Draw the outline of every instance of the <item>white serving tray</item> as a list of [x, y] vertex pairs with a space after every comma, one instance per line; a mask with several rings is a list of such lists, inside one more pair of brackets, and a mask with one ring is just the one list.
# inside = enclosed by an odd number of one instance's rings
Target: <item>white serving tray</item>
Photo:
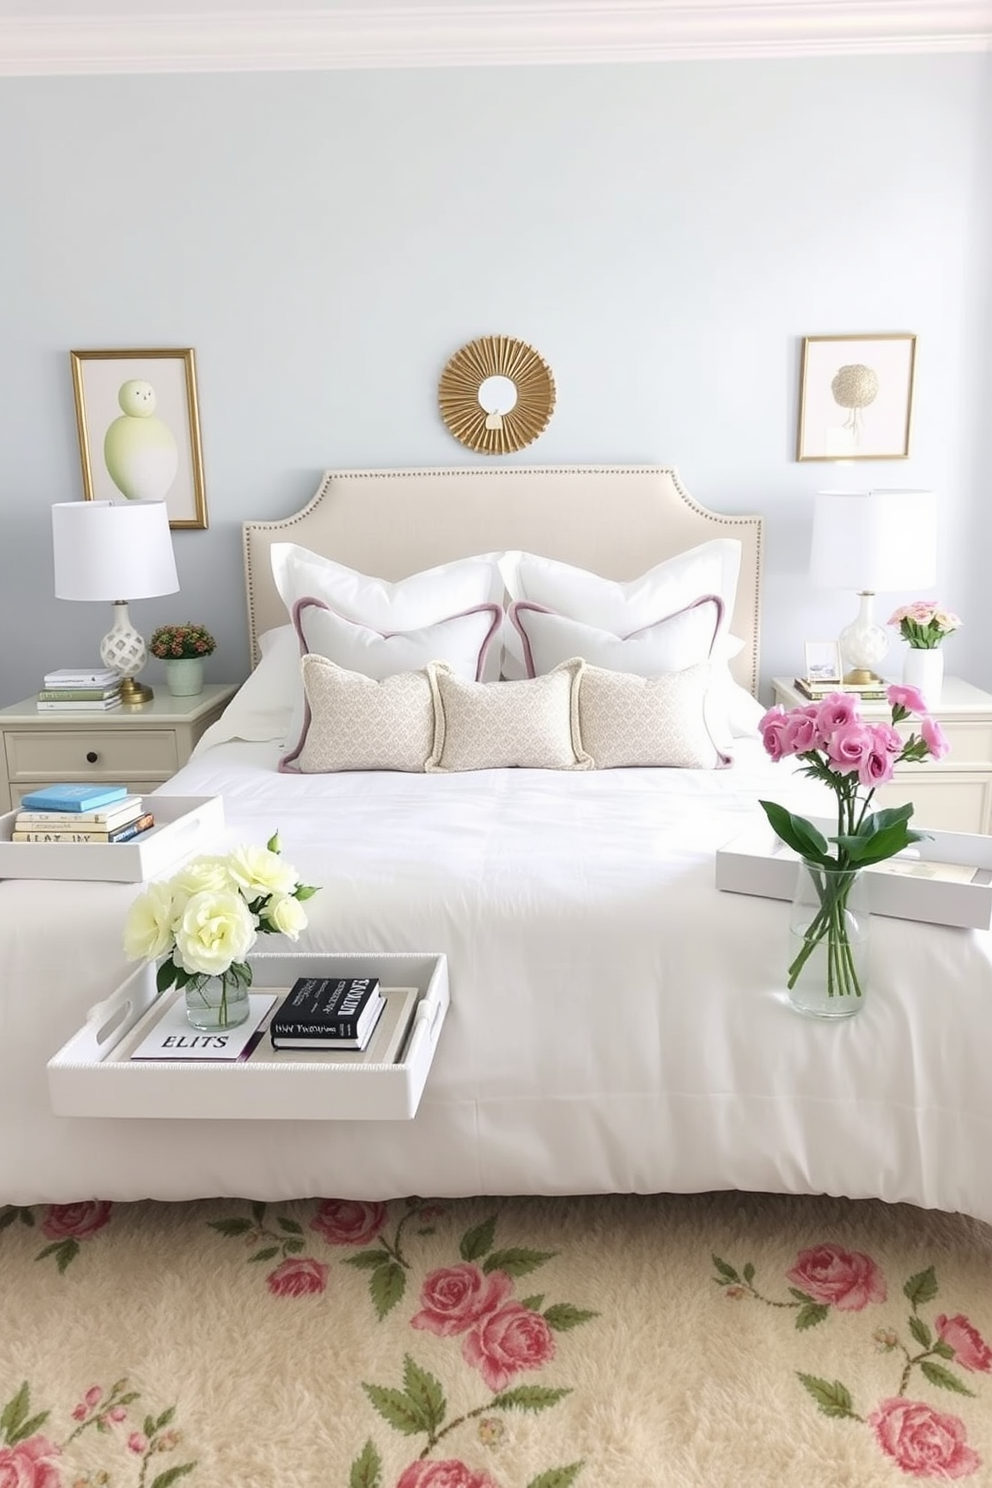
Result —
[[18, 811], [14, 810], [0, 816], [0, 878], [28, 878], [138, 882], [160, 875], [202, 848], [224, 827], [223, 799], [219, 796], [190, 796], [152, 795], [143, 797], [147, 807], [155, 814], [155, 826], [131, 841], [112, 843], [67, 843], [13, 842], [11, 836]]
[[[992, 928], [992, 836], [935, 830], [898, 859], [864, 870], [870, 877], [870, 910], [874, 914], [959, 927], [986, 930]], [[716, 888], [728, 891], [791, 900], [795, 888], [798, 856], [781, 841], [767, 823], [731, 841], [716, 853]], [[836, 830], [836, 823], [810, 818], [826, 834]], [[972, 874], [963, 881], [953, 875], [953, 867], [972, 869]], [[914, 876], [911, 869], [916, 863], [923, 871]], [[952, 865], [942, 878], [940, 865]]]
[[253, 989], [288, 988], [302, 975], [377, 976], [384, 987], [416, 986], [420, 994], [399, 1060], [391, 1064], [360, 1063], [328, 1054], [273, 1050], [267, 1035], [245, 1062], [132, 1062], [128, 1055], [174, 994], [157, 994], [154, 968], [144, 964], [109, 997], [91, 1010], [84, 1027], [47, 1063], [50, 1101], [56, 1115], [84, 1117], [305, 1120], [408, 1120], [416, 1115], [449, 1004], [447, 959], [444, 954], [291, 952], [252, 955]]

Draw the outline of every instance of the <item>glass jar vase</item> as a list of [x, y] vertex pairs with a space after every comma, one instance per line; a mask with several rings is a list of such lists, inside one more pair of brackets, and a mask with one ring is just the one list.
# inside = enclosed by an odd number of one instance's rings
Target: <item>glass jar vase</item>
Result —
[[856, 870], [828, 868], [803, 858], [798, 865], [796, 883], [790, 914], [789, 955], [787, 986], [789, 999], [799, 1012], [826, 1020], [851, 1017], [863, 1008], [867, 986], [870, 935], [869, 886], [865, 874]]
[[248, 1018], [250, 1007], [248, 982], [229, 974], [219, 976], [203, 977], [197, 976], [186, 984], [185, 995], [187, 1019], [193, 1027], [201, 1031], [212, 1032], [229, 1029], [238, 1026]]

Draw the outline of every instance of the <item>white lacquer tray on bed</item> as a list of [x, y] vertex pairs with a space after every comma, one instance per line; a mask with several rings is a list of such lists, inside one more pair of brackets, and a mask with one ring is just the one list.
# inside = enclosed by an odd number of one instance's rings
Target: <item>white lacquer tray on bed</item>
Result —
[[61, 1116], [275, 1120], [407, 1120], [416, 1116], [449, 1004], [447, 960], [443, 954], [299, 953], [253, 955], [253, 990], [286, 989], [301, 975], [377, 976], [384, 988], [416, 987], [419, 994], [404, 1045], [395, 1063], [358, 1063], [318, 1054], [303, 1058], [299, 1054], [273, 1051], [266, 1037], [245, 1061], [211, 1062], [131, 1061], [130, 1053], [161, 1014], [162, 1001], [155, 987], [154, 969], [143, 965], [103, 1002], [92, 1009], [86, 1023], [47, 1064], [52, 1111]]

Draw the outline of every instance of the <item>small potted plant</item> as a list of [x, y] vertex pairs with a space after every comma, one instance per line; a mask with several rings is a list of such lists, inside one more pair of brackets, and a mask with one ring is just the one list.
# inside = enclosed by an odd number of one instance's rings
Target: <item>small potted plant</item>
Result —
[[153, 633], [149, 645], [150, 653], [165, 662], [167, 686], [172, 696], [194, 696], [203, 691], [203, 659], [216, 649], [216, 641], [203, 624], [187, 621], [180, 624], [159, 626]]
[[905, 684], [919, 688], [929, 708], [936, 706], [940, 700], [944, 669], [941, 645], [944, 639], [961, 627], [962, 622], [956, 614], [943, 608], [938, 602], [922, 600], [897, 608], [887, 623], [897, 628], [909, 647], [904, 659], [903, 680]]

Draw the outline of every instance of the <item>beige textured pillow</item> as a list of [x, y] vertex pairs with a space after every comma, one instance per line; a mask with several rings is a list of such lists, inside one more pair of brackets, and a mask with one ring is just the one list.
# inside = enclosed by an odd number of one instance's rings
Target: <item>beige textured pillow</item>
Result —
[[581, 746], [578, 724], [578, 685], [585, 666], [581, 659], [570, 659], [541, 677], [518, 681], [485, 683], [465, 682], [441, 664], [431, 662], [426, 669], [433, 691], [437, 725], [434, 748], [426, 764], [427, 772], [450, 772], [513, 767], [570, 770], [592, 768], [592, 761]]
[[423, 772], [434, 743], [435, 719], [431, 685], [425, 671], [400, 672], [378, 681], [342, 668], [321, 655], [304, 654], [301, 665], [308, 717], [300, 746], [281, 762], [281, 768], [293, 767], [306, 774], [356, 770], [382, 770]]
[[676, 672], [650, 678], [586, 665], [579, 684], [579, 711], [581, 738], [597, 769], [643, 766], [713, 768], [730, 762], [716, 747], [707, 727], [704, 704], [712, 673], [708, 663], [701, 663]]

